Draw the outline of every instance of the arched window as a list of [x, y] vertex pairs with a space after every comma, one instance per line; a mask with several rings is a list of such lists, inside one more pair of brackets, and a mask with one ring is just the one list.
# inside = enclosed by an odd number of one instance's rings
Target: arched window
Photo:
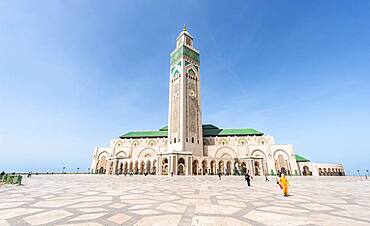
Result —
[[179, 164], [185, 164], [185, 160], [183, 158], [179, 158], [178, 163]]

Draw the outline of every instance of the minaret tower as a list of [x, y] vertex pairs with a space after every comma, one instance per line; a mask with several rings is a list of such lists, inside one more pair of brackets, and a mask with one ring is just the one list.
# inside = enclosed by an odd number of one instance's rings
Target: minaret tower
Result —
[[[202, 127], [201, 110], [200, 87], [200, 70], [199, 53], [193, 46], [193, 38], [186, 29], [185, 25], [183, 30], [177, 38], [176, 48], [171, 54], [170, 68], [169, 89], [168, 146], [168, 152], [177, 156], [177, 160], [182, 157], [180, 155], [190, 155], [200, 156], [203, 152], [203, 142]], [[191, 171], [191, 161], [184, 165], [187, 172], [183, 174], [189, 174]], [[174, 157], [172, 166], [169, 167], [176, 170], [177, 164]]]

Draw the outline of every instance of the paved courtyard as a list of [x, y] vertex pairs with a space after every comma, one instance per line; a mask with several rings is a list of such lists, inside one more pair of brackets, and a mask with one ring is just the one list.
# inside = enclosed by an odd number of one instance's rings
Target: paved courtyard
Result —
[[370, 181], [361, 181], [354, 177], [296, 177], [290, 178], [291, 185], [291, 197], [283, 197], [273, 177], [269, 182], [264, 182], [264, 178], [256, 178], [252, 183], [253, 187], [247, 187], [242, 177], [230, 176], [224, 177], [220, 180], [215, 176], [198, 176], [194, 177], [184, 176], [173, 177], [161, 176], [131, 176], [79, 175], [35, 175], [30, 179], [24, 179], [24, 186], [4, 186], [0, 188], [0, 225], [136, 225], [140, 226], [149, 225], [165, 226], [170, 225], [298, 225], [370, 225]]

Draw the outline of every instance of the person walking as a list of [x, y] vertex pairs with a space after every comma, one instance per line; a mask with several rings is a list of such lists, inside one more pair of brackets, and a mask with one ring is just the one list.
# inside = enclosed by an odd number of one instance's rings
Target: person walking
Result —
[[248, 171], [245, 175], [245, 179], [247, 182], [248, 186], [252, 186], [250, 184], [251, 177], [249, 173], [249, 169]]
[[269, 182], [269, 180], [267, 176], [267, 174], [265, 174], [265, 182]]
[[280, 181], [279, 179], [279, 184], [283, 191], [283, 195], [285, 196], [289, 196], [288, 186], [290, 185], [287, 179], [284, 174], [281, 174]]
[[221, 171], [219, 171], [218, 176], [219, 176], [219, 180], [221, 180], [221, 175], [222, 175]]

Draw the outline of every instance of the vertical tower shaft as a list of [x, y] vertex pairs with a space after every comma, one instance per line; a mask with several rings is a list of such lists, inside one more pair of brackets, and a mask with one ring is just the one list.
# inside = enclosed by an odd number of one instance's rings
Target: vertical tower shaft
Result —
[[176, 48], [171, 55], [169, 87], [169, 95], [168, 150], [169, 153], [179, 153], [190, 154], [199, 156], [202, 155], [203, 145], [202, 123], [201, 114], [200, 83], [200, 70], [199, 53], [193, 46], [193, 37], [184, 29], [177, 38]]

